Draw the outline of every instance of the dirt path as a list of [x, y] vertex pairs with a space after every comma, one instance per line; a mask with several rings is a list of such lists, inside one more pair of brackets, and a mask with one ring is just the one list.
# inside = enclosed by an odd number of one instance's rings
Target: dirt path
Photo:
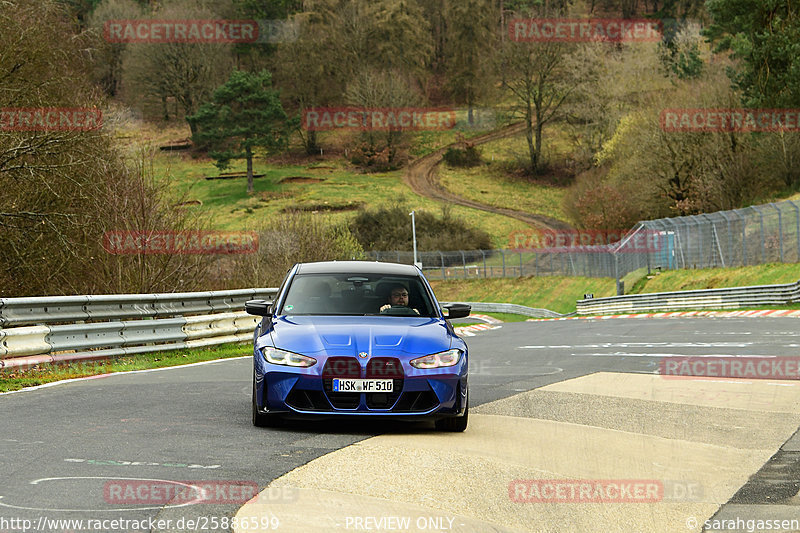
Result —
[[[514, 209], [497, 207], [485, 204], [459, 196], [448, 190], [438, 181], [437, 168], [446, 150], [458, 143], [454, 143], [416, 160], [409, 164], [404, 177], [406, 182], [416, 194], [430, 198], [506, 216], [519, 220], [537, 228], [570, 229], [569, 224], [560, 220], [543, 215], [528, 213]], [[524, 123], [516, 123], [490, 133], [470, 139], [469, 142], [478, 145], [502, 138], [512, 136], [524, 131]]]

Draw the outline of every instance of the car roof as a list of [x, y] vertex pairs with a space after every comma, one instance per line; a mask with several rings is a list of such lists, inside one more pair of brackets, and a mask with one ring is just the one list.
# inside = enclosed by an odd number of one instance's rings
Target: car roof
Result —
[[312, 273], [331, 274], [349, 273], [356, 274], [362, 273], [367, 274], [377, 274], [400, 275], [414, 276], [419, 275], [419, 271], [415, 266], [395, 263], [389, 263], [373, 261], [329, 261], [325, 262], [299, 263], [296, 274], [308, 274]]

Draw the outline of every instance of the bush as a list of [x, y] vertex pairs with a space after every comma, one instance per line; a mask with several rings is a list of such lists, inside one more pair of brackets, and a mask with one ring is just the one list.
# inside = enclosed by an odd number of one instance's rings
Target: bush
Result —
[[443, 158], [447, 164], [453, 167], [474, 167], [481, 163], [481, 155], [478, 149], [473, 144], [467, 144], [465, 149], [451, 147], [444, 153]]
[[398, 169], [399, 168], [395, 160], [395, 151], [386, 146], [381, 151], [367, 143], [363, 143], [350, 152], [350, 161], [354, 164], [366, 170], [373, 172], [384, 172]]
[[[401, 203], [396, 205], [372, 210], [361, 210], [351, 225], [351, 232], [365, 250], [387, 251], [391, 250], [408, 251], [413, 249], [413, 243], [410, 212], [411, 208]], [[493, 248], [490, 234], [480, 229], [469, 226], [465, 221], [452, 216], [449, 206], [445, 206], [440, 217], [426, 211], [417, 211], [415, 216], [418, 251], [476, 250], [485, 250]]]
[[259, 244], [257, 253], [236, 256], [233, 262], [230, 276], [226, 281], [227, 287], [277, 287], [287, 272], [295, 263], [318, 261], [363, 259], [363, 249], [345, 225], [325, 224], [321, 216], [303, 212], [289, 212], [276, 217], [258, 230]]

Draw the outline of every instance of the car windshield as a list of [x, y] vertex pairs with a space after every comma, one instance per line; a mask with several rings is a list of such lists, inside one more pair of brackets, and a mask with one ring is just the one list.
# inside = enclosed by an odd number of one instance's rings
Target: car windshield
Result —
[[437, 317], [431, 298], [419, 277], [376, 274], [360, 274], [298, 274], [292, 281], [278, 314], [287, 315], [360, 315]]

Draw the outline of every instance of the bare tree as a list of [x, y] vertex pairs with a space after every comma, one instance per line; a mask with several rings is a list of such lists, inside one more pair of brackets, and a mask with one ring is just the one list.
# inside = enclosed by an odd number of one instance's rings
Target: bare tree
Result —
[[122, 57], [127, 45], [126, 43], [117, 43], [107, 40], [105, 25], [107, 21], [118, 20], [138, 19], [144, 14], [141, 5], [134, 0], [103, 0], [95, 9], [89, 17], [89, 28], [98, 36], [98, 45], [93, 55], [94, 79], [103, 89], [108, 96], [113, 97], [119, 93], [122, 81]]
[[515, 114], [524, 121], [526, 128], [526, 136], [529, 149], [529, 171], [536, 172], [540, 169], [542, 162], [543, 132], [546, 125], [562, 116], [563, 107], [579, 86], [587, 80], [581, 78], [582, 69], [576, 69], [570, 60], [570, 56], [576, 53], [579, 45], [555, 41], [543, 42], [521, 42], [508, 40], [504, 43], [498, 58], [497, 67], [502, 73], [505, 87], [513, 98]]
[[[214, 89], [223, 83], [233, 68], [233, 62], [230, 43], [192, 43], [171, 42], [167, 43], [129, 43], [123, 58], [123, 68], [126, 100], [132, 104], [161, 105], [162, 118], [169, 120], [168, 100], [175, 99], [184, 118], [195, 113], [201, 104], [209, 99]], [[159, 19], [212, 19], [217, 16], [199, 0], [179, 0], [169, 4], [157, 13]]]
[[[140, 259], [150, 266], [131, 275], [130, 258], [118, 261], [104, 252], [102, 247], [104, 232], [138, 226], [145, 217], [153, 227], [168, 231], [193, 222], [180, 213], [173, 213], [169, 203], [122, 160], [110, 135], [99, 129], [85, 130], [65, 122], [58, 130], [20, 131], [5, 124], [0, 136], [0, 246], [4, 256], [0, 273], [0, 294], [6, 296], [137, 291], [142, 289], [177, 290], [203, 282], [202, 269], [193, 269], [191, 260], [167, 257], [162, 269], [156, 256]], [[102, 98], [90, 84], [91, 70], [85, 51], [92, 49], [94, 36], [75, 33], [63, 5], [51, 0], [36, 2], [3, 0], [0, 12], [0, 109], [15, 108], [62, 108], [68, 113], [84, 108], [104, 109]]]

